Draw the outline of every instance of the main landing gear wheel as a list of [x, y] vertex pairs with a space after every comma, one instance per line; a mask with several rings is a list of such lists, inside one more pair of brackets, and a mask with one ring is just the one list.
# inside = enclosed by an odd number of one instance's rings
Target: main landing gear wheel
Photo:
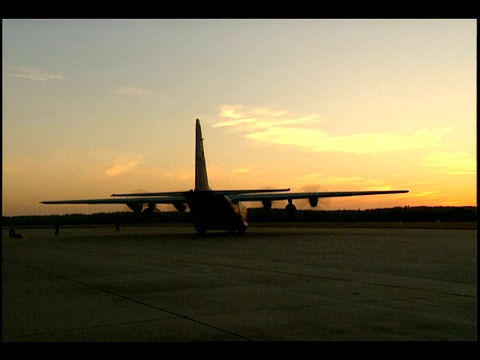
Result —
[[242, 222], [238, 225], [237, 230], [238, 234], [240, 235], [244, 235], [247, 228], [243, 222]]

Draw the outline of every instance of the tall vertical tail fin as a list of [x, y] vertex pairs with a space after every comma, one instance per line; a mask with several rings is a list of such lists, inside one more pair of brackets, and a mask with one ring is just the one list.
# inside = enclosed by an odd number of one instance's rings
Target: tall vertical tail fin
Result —
[[206, 165], [201, 128], [199, 118], [196, 121], [196, 137], [195, 160], [195, 190], [206, 191], [211, 190], [208, 183], [208, 179], [207, 174]]

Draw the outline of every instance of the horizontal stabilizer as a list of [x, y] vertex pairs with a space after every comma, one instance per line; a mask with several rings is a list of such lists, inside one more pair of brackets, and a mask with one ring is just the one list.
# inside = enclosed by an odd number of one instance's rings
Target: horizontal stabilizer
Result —
[[239, 190], [215, 190], [212, 192], [216, 195], [227, 195], [242, 194], [261, 193], [282, 192], [286, 192], [290, 191], [290, 187], [285, 189], [259, 189]]
[[113, 194], [110, 196], [115, 197], [126, 197], [145, 196], [183, 196], [185, 192], [151, 192], [147, 193], [138, 193], [118, 194]]

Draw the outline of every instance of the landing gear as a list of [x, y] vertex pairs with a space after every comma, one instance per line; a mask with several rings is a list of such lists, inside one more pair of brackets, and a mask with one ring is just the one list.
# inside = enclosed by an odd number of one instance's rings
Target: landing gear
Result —
[[296, 212], [296, 208], [295, 205], [293, 205], [290, 201], [292, 200], [289, 200], [290, 203], [286, 205], [285, 209], [286, 213], [290, 215]]
[[239, 235], [244, 235], [246, 230], [248, 226], [247, 221], [246, 223], [246, 218], [243, 218], [239, 213], [237, 220], [237, 226], [236, 224], [237, 230]]

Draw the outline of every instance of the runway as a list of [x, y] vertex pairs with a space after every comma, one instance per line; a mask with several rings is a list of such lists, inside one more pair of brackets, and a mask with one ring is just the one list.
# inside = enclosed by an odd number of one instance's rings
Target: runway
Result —
[[10, 238], [8, 229], [2, 229], [2, 342], [59, 341], [146, 342], [310, 340], [477, 340], [477, 249], [476, 230], [367, 229], [250, 227], [245, 236], [211, 232], [205, 237], [198, 237], [191, 226], [122, 227], [117, 233], [114, 226], [99, 227], [61, 228], [57, 237], [53, 228], [34, 228], [16, 229], [23, 238]]

